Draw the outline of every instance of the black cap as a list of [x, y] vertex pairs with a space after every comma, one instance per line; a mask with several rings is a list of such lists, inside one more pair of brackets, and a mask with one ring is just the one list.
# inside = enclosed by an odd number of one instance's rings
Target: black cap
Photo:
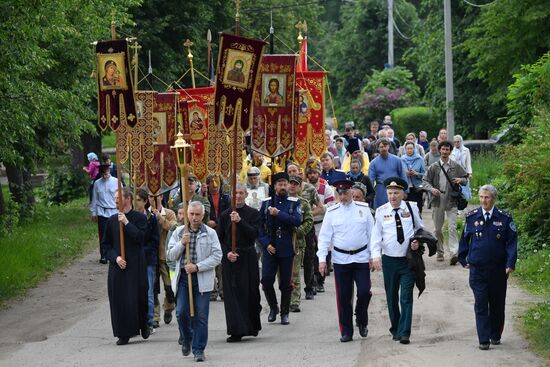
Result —
[[333, 185], [338, 192], [345, 191], [349, 190], [353, 185], [355, 183], [350, 180], [346, 179], [341, 179], [334, 182], [333, 181]]
[[398, 177], [389, 177], [391, 178], [387, 178], [384, 182], [384, 186], [387, 188], [406, 190], [408, 189], [408, 185], [406, 181]]
[[272, 183], [273, 185], [277, 183], [280, 180], [284, 180], [289, 181], [289, 176], [286, 172], [282, 171], [284, 172], [280, 172], [272, 176]]
[[110, 164], [100, 164], [98, 168], [99, 168], [99, 172], [103, 172], [109, 169], [110, 171]]
[[301, 185], [302, 181], [303, 181], [301, 177], [299, 176], [289, 176], [289, 182], [295, 182]]
[[348, 139], [348, 144], [346, 148], [346, 150], [350, 153], [360, 150], [359, 141], [359, 139], [358, 138]]

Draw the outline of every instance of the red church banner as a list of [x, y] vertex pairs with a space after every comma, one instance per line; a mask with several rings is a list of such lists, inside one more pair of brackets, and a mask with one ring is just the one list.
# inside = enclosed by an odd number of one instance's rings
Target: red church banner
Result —
[[193, 88], [176, 90], [179, 94], [179, 101], [186, 101], [187, 117], [184, 121], [184, 133], [189, 135], [188, 143], [193, 145], [192, 154], [192, 162], [193, 172], [202, 182], [208, 174], [207, 168], [208, 154], [208, 142], [209, 138], [208, 133], [210, 123], [209, 108], [213, 107], [214, 95], [214, 87], [205, 87], [201, 88]]
[[325, 72], [321, 71], [305, 71], [296, 73], [297, 104], [297, 119], [294, 148], [293, 153], [294, 160], [304, 167], [306, 162], [311, 155], [319, 157], [323, 154], [326, 149], [325, 137], [324, 133], [325, 129], [324, 112], [324, 88]]
[[252, 124], [252, 102], [258, 71], [264, 48], [265, 42], [261, 40], [253, 39], [222, 33], [220, 37], [220, 48], [217, 66], [215, 101], [215, 114], [217, 122], [229, 130], [239, 121], [241, 130], [247, 131]]
[[254, 151], [273, 158], [293, 149], [294, 140], [295, 90], [296, 83], [295, 76], [297, 55], [263, 55], [260, 67], [260, 74], [253, 100], [253, 121], [251, 135], [251, 147]]
[[101, 130], [103, 131], [110, 127], [113, 130], [117, 130], [122, 123], [127, 123], [128, 126], [133, 127], [137, 124], [137, 116], [134, 97], [133, 86], [134, 82], [130, 70], [130, 64], [128, 48], [128, 44], [126, 40], [99, 41], [96, 46], [96, 61], [98, 96], [98, 124]]

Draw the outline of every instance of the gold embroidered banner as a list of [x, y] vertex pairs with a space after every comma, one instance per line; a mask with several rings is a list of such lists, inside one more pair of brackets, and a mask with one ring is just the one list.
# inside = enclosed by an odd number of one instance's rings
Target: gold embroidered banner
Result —
[[298, 122], [296, 126], [295, 141], [293, 154], [294, 160], [303, 167], [311, 155], [315, 156], [318, 158], [323, 154], [326, 149], [325, 137], [324, 133], [325, 129], [324, 112], [324, 88], [325, 72], [321, 71], [305, 71], [296, 73], [297, 107]]
[[128, 44], [126, 40], [114, 40], [110, 41], [101, 41], [96, 44], [96, 61], [98, 96], [98, 124], [101, 130], [103, 131], [110, 127], [113, 130], [117, 130], [122, 123], [126, 123], [132, 128], [137, 122], [133, 86], [134, 82], [130, 70], [130, 64], [128, 48]]
[[247, 132], [252, 122], [252, 100], [258, 71], [264, 48], [265, 41], [253, 39], [222, 33], [220, 37], [220, 48], [217, 66], [215, 101], [215, 115], [218, 119], [217, 123], [221, 124], [228, 130], [235, 126], [240, 120], [239, 128]]
[[264, 55], [261, 62], [259, 79], [254, 96], [253, 123], [251, 131], [251, 146], [252, 150], [272, 158], [276, 157], [292, 149], [294, 142], [295, 89], [296, 83], [295, 79], [296, 55]]

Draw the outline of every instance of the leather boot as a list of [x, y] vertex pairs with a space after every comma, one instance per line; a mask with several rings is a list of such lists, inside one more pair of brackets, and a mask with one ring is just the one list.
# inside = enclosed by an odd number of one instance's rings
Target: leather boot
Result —
[[288, 325], [289, 323], [289, 312], [291, 295], [292, 293], [292, 289], [288, 290], [285, 290], [281, 292], [281, 324], [284, 325]]
[[276, 319], [277, 314], [279, 313], [279, 309], [277, 304], [277, 300], [275, 291], [274, 287], [270, 289], [264, 289], [264, 291], [265, 297], [269, 305], [270, 309], [270, 311], [268, 317], [268, 322], [274, 322]]

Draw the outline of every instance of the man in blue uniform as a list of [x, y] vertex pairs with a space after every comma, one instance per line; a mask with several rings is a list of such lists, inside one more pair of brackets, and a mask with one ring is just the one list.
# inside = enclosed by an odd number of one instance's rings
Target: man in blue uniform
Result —
[[371, 286], [369, 264], [370, 258], [368, 248], [372, 229], [375, 223], [367, 203], [352, 201], [352, 193], [350, 189], [354, 183], [346, 179], [333, 183], [339, 195], [339, 203], [327, 209], [319, 235], [318, 244], [319, 273], [326, 274], [327, 266], [326, 258], [330, 247], [332, 246], [332, 258], [336, 287], [336, 293], [341, 336], [340, 342], [350, 342], [353, 338], [352, 308], [354, 291], [353, 282], [357, 286], [356, 321], [361, 336], [366, 338], [368, 331], [368, 305], [370, 298], [370, 290]]
[[496, 345], [500, 344], [505, 318], [505, 300], [508, 275], [514, 271], [517, 257], [517, 232], [516, 227], [510, 214], [494, 206], [497, 195], [495, 187], [491, 185], [484, 185], [479, 190], [479, 197], [481, 206], [466, 214], [466, 222], [459, 245], [458, 260], [464, 267], [470, 270], [469, 282], [474, 294], [475, 303], [474, 307], [480, 350], [488, 350], [491, 344]]
[[288, 196], [289, 175], [285, 172], [281, 172], [273, 176], [273, 181], [275, 196], [265, 199], [260, 210], [261, 220], [258, 240], [262, 247], [262, 276], [261, 283], [270, 308], [268, 322], [274, 322], [279, 311], [274, 287], [275, 277], [278, 270], [280, 275], [279, 282], [279, 288], [281, 292], [281, 324], [285, 325], [289, 324], [289, 314], [290, 300], [293, 287], [292, 278], [293, 261], [294, 257], [293, 238], [294, 228], [303, 223], [299, 198]]

